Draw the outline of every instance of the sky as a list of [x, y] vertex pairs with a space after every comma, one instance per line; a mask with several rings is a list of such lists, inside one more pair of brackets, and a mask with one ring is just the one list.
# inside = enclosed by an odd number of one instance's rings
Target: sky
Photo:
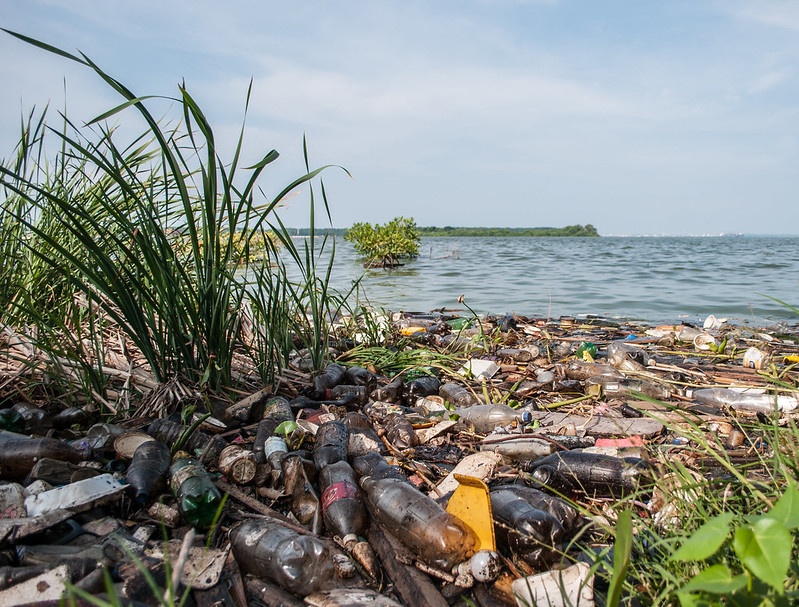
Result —
[[[273, 2], [268, 0], [135, 0], [0, 0], [0, 26], [74, 53], [79, 50], [139, 95], [176, 96], [182, 81], [197, 100], [217, 133], [222, 160], [231, 160], [237, 134], [245, 124], [245, 159], [256, 160], [274, 148], [281, 156], [264, 174], [264, 195], [273, 195], [304, 172], [303, 141], [312, 167], [334, 165], [322, 172], [334, 227], [347, 227], [358, 221], [384, 223], [397, 216], [413, 217], [419, 226], [559, 227], [591, 223], [602, 235], [799, 234], [799, 4], [793, 0], [672, 0], [664, 3], [611, 0], [403, 0]], [[12, 156], [22, 115], [49, 102], [52, 120], [63, 108], [75, 123], [88, 121], [121, 101], [92, 71], [0, 32], [0, 159]], [[308, 197], [302, 192], [279, 211], [286, 226], [308, 226]], [[174, 115], [175, 104], [153, 99], [157, 115]], [[137, 127], [134, 115], [125, 112], [116, 119], [133, 134]], [[244, 116], [250, 82], [253, 90]]]

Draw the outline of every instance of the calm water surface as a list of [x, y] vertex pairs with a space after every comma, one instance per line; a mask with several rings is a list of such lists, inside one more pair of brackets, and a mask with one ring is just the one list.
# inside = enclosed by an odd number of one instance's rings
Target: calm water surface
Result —
[[498, 314], [509, 312], [534, 317], [589, 314], [657, 323], [685, 321], [701, 323], [709, 314], [735, 322], [763, 324], [780, 321], [799, 322], [797, 314], [768, 298], [774, 297], [799, 308], [799, 236], [731, 237], [469, 238], [422, 238], [419, 258], [395, 270], [364, 270], [350, 243], [337, 239], [332, 285], [344, 292], [361, 276], [362, 292], [373, 305], [395, 311], [428, 311], [441, 308], [461, 308], [456, 301], [461, 294], [475, 312]]

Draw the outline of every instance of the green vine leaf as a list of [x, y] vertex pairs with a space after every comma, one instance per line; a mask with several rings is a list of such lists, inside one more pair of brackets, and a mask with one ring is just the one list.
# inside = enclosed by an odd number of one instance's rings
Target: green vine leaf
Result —
[[733, 513], [722, 513], [708, 521], [699, 528], [669, 557], [669, 561], [698, 561], [707, 559], [717, 551], [729, 536], [731, 523], [734, 517]]
[[748, 580], [748, 576], [744, 574], [734, 575], [730, 569], [725, 565], [721, 564], [717, 564], [709, 567], [692, 578], [684, 587], [680, 589], [679, 594], [681, 596], [690, 592], [697, 592], [702, 591], [717, 594], [731, 594], [741, 589], [747, 585]]
[[756, 576], [772, 587], [780, 594], [784, 594], [784, 583], [790, 564], [793, 542], [791, 534], [783, 524], [771, 518], [763, 518], [751, 526], [741, 527], [736, 529], [733, 540], [733, 548], [744, 566]]

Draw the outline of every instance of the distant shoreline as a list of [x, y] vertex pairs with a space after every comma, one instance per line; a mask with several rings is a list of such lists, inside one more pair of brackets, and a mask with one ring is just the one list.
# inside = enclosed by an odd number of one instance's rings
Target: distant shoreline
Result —
[[[443, 227], [429, 226], [416, 228], [420, 236], [425, 237], [562, 237], [599, 237], [600, 235], [592, 224], [573, 225], [560, 228], [548, 227], [517, 228], [507, 227], [457, 227], [447, 226]], [[344, 235], [349, 230], [346, 228], [331, 228], [321, 229], [317, 228], [313, 231], [318, 235]], [[288, 232], [295, 236], [308, 236], [311, 231], [307, 228], [287, 228]]]

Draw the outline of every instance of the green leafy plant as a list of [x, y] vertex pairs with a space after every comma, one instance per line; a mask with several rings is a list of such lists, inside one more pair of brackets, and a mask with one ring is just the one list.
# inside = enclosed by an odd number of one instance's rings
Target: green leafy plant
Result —
[[368, 267], [390, 268], [401, 265], [400, 261], [404, 259], [412, 259], [418, 256], [420, 239], [414, 218], [396, 217], [386, 224], [380, 225], [360, 222], [353, 225], [344, 236], [345, 240], [352, 241], [357, 253], [366, 258], [364, 265]]
[[[3, 30], [25, 42], [90, 69], [120, 95], [122, 102], [80, 128], [63, 115], [63, 126], [57, 130], [32, 113], [24, 127], [15, 158], [0, 165], [0, 185], [5, 195], [0, 217], [4, 258], [1, 276], [14, 279], [3, 284], [0, 303], [8, 321], [33, 341], [60, 378], [89, 378], [84, 393], [102, 399], [108, 378], [103, 363], [106, 332], [114, 332], [144, 359], [147, 371], [161, 384], [177, 377], [215, 392], [235, 383], [234, 361], [245, 351], [258, 361], [265, 378], [286, 360], [296, 334], [313, 336], [319, 352], [326, 352], [329, 309], [335, 295], [327, 287], [330, 272], [318, 274], [314, 249], [298, 250], [275, 212], [283, 199], [313, 182], [325, 167], [309, 169], [302, 175], [270, 197], [258, 185], [264, 170], [279, 157], [273, 149], [248, 166], [242, 166], [243, 126], [229, 161], [221, 159], [214, 132], [196, 100], [182, 84], [177, 98], [138, 96], [83, 54], [75, 55], [29, 37]], [[133, 111], [146, 125], [146, 131], [124, 143], [107, 121]], [[176, 127], [161, 122], [150, 107], [161, 100], [181, 111]], [[303, 263], [304, 284], [294, 286], [286, 280], [285, 263]], [[245, 321], [251, 320], [258, 313], [251, 341], [243, 337]], [[45, 135], [55, 138], [57, 153], [51, 158]], [[330, 213], [322, 184], [324, 207]], [[311, 314], [297, 313], [310, 306]]]
[[[776, 604], [786, 596], [785, 586], [793, 556], [795, 544], [792, 532], [799, 528], [799, 490], [791, 483], [771, 510], [761, 515], [749, 516], [739, 521], [733, 513], [725, 512], [710, 519], [683, 541], [678, 550], [673, 553], [669, 560], [679, 562], [697, 562], [702, 564], [701, 570], [676, 592], [683, 606], [697, 605], [704, 594], [721, 595], [734, 604], [742, 604], [755, 598]], [[740, 564], [734, 568], [727, 562], [713, 562], [723, 558], [724, 553], [731, 549]], [[755, 585], [756, 580], [763, 585]]]

